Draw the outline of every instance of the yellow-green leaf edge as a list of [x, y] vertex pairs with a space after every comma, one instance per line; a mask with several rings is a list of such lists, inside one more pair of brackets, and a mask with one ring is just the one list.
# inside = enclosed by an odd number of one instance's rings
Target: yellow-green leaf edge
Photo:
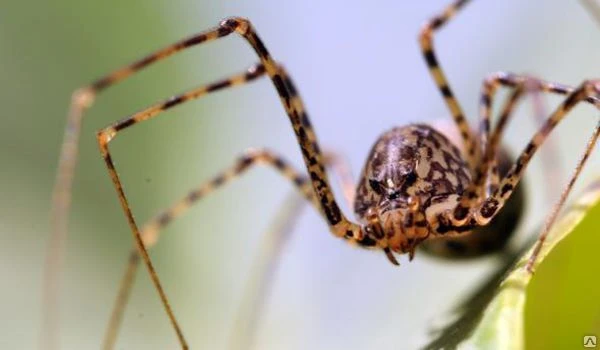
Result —
[[[533, 248], [525, 253], [519, 260], [499, 286], [495, 296], [486, 308], [480, 321], [470, 336], [460, 343], [459, 349], [525, 349], [525, 308], [530, 282], [537, 277], [528, 273], [524, 268]], [[537, 271], [547, 258], [564, 239], [583, 230], [594, 230], [596, 234], [600, 236], [600, 230], [597, 229], [600, 217], [600, 179], [596, 179], [582, 194], [579, 198], [556, 223], [541, 251], [533, 269]], [[597, 280], [599, 263], [590, 271], [593, 281]], [[574, 346], [582, 347], [582, 336], [572, 340]], [[600, 252], [600, 246], [596, 247]]]

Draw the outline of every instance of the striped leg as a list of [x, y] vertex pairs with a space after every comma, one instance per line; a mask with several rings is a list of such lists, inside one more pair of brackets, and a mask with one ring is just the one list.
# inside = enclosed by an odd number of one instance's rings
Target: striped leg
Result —
[[[548, 189], [543, 191], [548, 203], [552, 201], [554, 192], [553, 189], [559, 189], [563, 181], [560, 151], [560, 146], [555, 139], [551, 139], [546, 142], [545, 149], [541, 151], [540, 155], [542, 164], [542, 170], [544, 179], [544, 183], [548, 184]], [[536, 127], [542, 126], [549, 114], [544, 98], [544, 97], [537, 87], [539, 84], [529, 84], [531, 87], [527, 89], [529, 94], [531, 95], [532, 107], [532, 112], [535, 119], [535, 123]]]
[[447, 80], [440, 66], [433, 47], [433, 35], [435, 31], [443, 27], [454, 15], [458, 11], [469, 1], [467, 0], [455, 0], [440, 13], [426, 22], [420, 32], [419, 39], [420, 46], [429, 70], [447, 105], [457, 126], [463, 140], [468, 163], [471, 169], [474, 170], [477, 163], [477, 140], [471, 131], [462, 109], [458, 101], [454, 95]]
[[[488, 153], [493, 155], [497, 155], [501, 139], [510, 117], [519, 100], [527, 95], [530, 96], [532, 104], [532, 113], [536, 125], [541, 125], [545, 122], [548, 115], [541, 93], [545, 85], [535, 78], [523, 77], [523, 81], [516, 85], [499, 113], [500, 117], [498, 122], [491, 132]], [[541, 152], [543, 171], [543, 175], [549, 188], [558, 188], [561, 182], [560, 167], [560, 163], [558, 151], [558, 145], [554, 142], [547, 141], [545, 150]], [[489, 196], [496, 190], [500, 180], [497, 165], [498, 157], [491, 157], [488, 178], [485, 185], [486, 190], [482, 195]], [[546, 191], [547, 195], [551, 191]]]
[[142, 229], [145, 248], [150, 248], [155, 245], [159, 237], [159, 232], [168, 224], [185, 213], [189, 209], [198, 201], [210, 193], [227, 184], [238, 177], [243, 174], [253, 166], [263, 164], [272, 167], [294, 184], [306, 200], [318, 206], [314, 199], [315, 199], [312, 187], [309, 180], [280, 156], [271, 151], [259, 149], [252, 149], [247, 151], [237, 160], [235, 164], [219, 174], [211, 180], [192, 190], [183, 198], [175, 203], [169, 208], [149, 221]]
[[57, 336], [59, 332], [58, 327], [59, 322], [58, 315], [58, 290], [60, 283], [60, 272], [63, 264], [65, 244], [68, 230], [68, 220], [71, 203], [73, 178], [77, 162], [79, 142], [84, 112], [91, 107], [97, 95], [109, 87], [118, 83], [149, 66], [184, 50], [231, 34], [235, 29], [224, 21], [220, 26], [179, 41], [158, 50], [129, 65], [112, 72], [89, 85], [76, 90], [72, 96], [64, 134], [52, 197], [51, 222], [51, 228], [44, 272], [42, 321], [41, 348], [52, 350], [59, 348]]
[[[303, 104], [291, 80], [283, 68], [274, 61], [248, 21], [243, 19], [233, 18], [222, 21], [219, 27], [214, 31], [222, 36], [235, 32], [243, 36], [250, 44], [259, 57], [266, 73], [272, 81], [280, 97], [281, 101], [290, 120], [302, 153], [306, 167], [310, 176], [312, 186], [321, 211], [334, 235], [353, 241], [362, 240], [364, 234], [361, 226], [348, 220], [341, 211], [334, 197], [326, 175], [322, 154]], [[97, 138], [101, 154], [104, 160], [138, 248], [146, 265], [163, 304], [183, 348], [188, 348], [180, 328], [174, 316], [158, 277], [151, 262], [126, 197], [119, 177], [112, 160], [108, 145], [120, 132], [133, 125], [150, 119], [162, 112], [189, 100], [200, 96], [204, 94], [234, 85], [244, 83], [248, 80], [241, 76], [186, 93], [150, 107], [127, 118], [121, 120], [98, 132]], [[256, 75], [256, 69], [247, 74]]]
[[196, 45], [213, 40], [229, 33], [220, 28], [205, 32], [175, 43], [157, 51], [127, 66], [115, 71], [85, 87], [77, 90], [73, 93], [64, 134], [52, 199], [51, 224], [51, 233], [48, 247], [46, 269], [44, 273], [44, 285], [43, 289], [44, 305], [41, 343], [43, 348], [50, 349], [55, 349], [59, 347], [56, 339], [58, 332], [58, 290], [60, 273], [64, 252], [64, 247], [67, 236], [68, 217], [70, 209], [73, 178], [78, 156], [78, 147], [84, 113], [93, 103], [97, 94], [148, 66], [181, 51]]
[[[233, 180], [247, 171], [254, 165], [264, 164], [272, 167], [293, 183], [304, 197], [316, 207], [318, 203], [314, 201], [314, 193], [309, 180], [292, 167], [281, 157], [267, 150], [248, 150], [234, 164], [211, 180], [190, 191], [187, 195], [156, 216], [143, 226], [141, 233], [146, 248], [150, 249], [157, 243], [161, 231], [175, 219], [181, 216], [198, 201], [217, 189]], [[276, 264], [278, 252], [283, 244], [283, 237], [278, 237], [289, 231], [290, 223], [295, 216], [291, 214], [299, 211], [300, 205], [295, 197], [289, 198], [290, 204], [294, 209], [284, 210], [274, 229], [270, 231], [265, 239], [265, 251], [259, 255], [261, 268], [255, 268], [255, 277], [250, 279], [251, 287], [247, 288], [251, 295], [261, 295], [256, 293], [258, 288], [262, 291], [268, 288], [268, 280], [266, 275], [259, 277], [261, 273], [265, 274], [269, 271], [262, 271], [262, 267], [267, 267], [270, 272]], [[122, 278], [118, 293], [108, 325], [103, 344], [103, 349], [113, 349], [140, 259], [138, 249], [134, 246], [131, 252], [125, 272]], [[348, 166], [342, 157], [337, 154], [326, 152], [325, 157], [327, 163], [338, 176], [345, 193], [354, 186]], [[250, 318], [255, 319], [257, 315], [258, 306], [251, 305], [250, 300], [245, 300], [243, 310], [249, 310], [238, 321], [245, 321]], [[251, 338], [251, 334], [247, 333], [245, 338]], [[238, 325], [246, 327], [248, 322]]]
[[[147, 249], [152, 248], [158, 240], [160, 231], [171, 222], [185, 213], [193, 204], [220, 187], [228, 183], [244, 173], [254, 165], [263, 164], [271, 166], [277, 170], [286, 178], [293, 182], [307, 200], [312, 201], [314, 197], [309, 181], [280, 157], [266, 150], [248, 150], [233, 165], [207, 182], [192, 190], [183, 198], [145, 224], [141, 231], [144, 244]], [[137, 268], [139, 264], [140, 256], [135, 245], [130, 253], [127, 267], [122, 279], [104, 339], [103, 349], [113, 349], [115, 344], [118, 330], [123, 316]]]
[[[501, 137], [510, 118], [515, 105], [524, 93], [533, 91], [566, 95], [575, 91], [572, 87], [540, 80], [529, 77], [500, 72], [491, 75], [484, 80], [482, 91], [480, 109], [480, 123], [479, 130], [480, 138], [481, 158], [471, 185], [467, 188], [461, 198], [460, 204], [456, 208], [453, 215], [453, 224], [465, 225], [469, 218], [469, 210], [478, 204], [482, 197], [488, 197], [498, 189], [497, 169], [495, 167], [495, 161], [498, 156], [500, 141]], [[492, 132], [490, 119], [494, 96], [500, 86], [504, 86], [514, 90], [501, 111], [500, 116], [495, 128]], [[597, 100], [595, 97], [585, 96], [584, 100], [595, 105]]]
[[[242, 294], [243, 298], [231, 333], [229, 346], [229, 350], [248, 350], [254, 348], [256, 331], [260, 323], [260, 317], [271, 289], [273, 276], [281, 258], [285, 245], [289, 239], [295, 221], [305, 201], [300, 201], [298, 197], [296, 195], [286, 197], [286, 205], [278, 214], [274, 224], [264, 237], [261, 245], [261, 250], [253, 263], [250, 276]], [[338, 180], [344, 192], [345, 198], [351, 208], [354, 201], [354, 191], [355, 183], [346, 160], [336, 153], [326, 152], [324, 158]]]
[[[551, 84], [547, 86], [549, 91], [568, 94], [568, 96], [549, 118], [535, 135], [517, 159], [515, 164], [500, 183], [498, 188], [494, 193], [473, 206], [465, 208], [459, 205], [449, 219], [452, 224], [457, 226], [472, 225], [483, 226], [490, 222], [503, 206], [514, 191], [532, 157], [554, 128], [568, 113], [574, 106], [583, 101], [590, 102], [600, 110], [600, 81], [586, 81], [575, 89]], [[594, 147], [600, 132], [600, 123], [599, 121], [578, 164], [572, 177], [563, 192], [559, 201], [555, 206], [548, 219], [540, 235], [536, 249], [532, 255], [527, 267], [530, 272], [543, 242], [552, 226], [560, 209], [563, 205], [573, 185]], [[517, 76], [511, 76], [499, 75], [500, 81], [513, 86], [518, 81]], [[464, 214], [464, 218], [459, 217]]]
[[583, 154], [580, 158], [572, 175], [567, 185], [564, 189], [558, 201], [554, 206], [550, 214], [546, 220], [535, 246], [526, 266], [527, 271], [533, 274], [533, 269], [535, 262], [548, 235], [559, 213], [565, 202], [567, 197], [580, 174], [589, 156], [593, 150], [600, 134], [600, 121], [596, 127], [592, 136], [589, 140]]
[[[493, 156], [487, 162], [485, 166], [480, 163], [476, 176], [474, 184], [477, 188], [477, 196], [479, 197], [491, 195], [497, 188], [500, 178], [498, 166], [498, 152], [499, 142], [494, 144], [494, 149], [490, 152]], [[500, 113], [500, 120], [492, 132], [492, 137], [502, 135], [508, 120], [508, 116], [512, 115], [514, 108], [517, 104], [524, 94], [524, 88], [521, 86], [517, 86], [506, 101]], [[492, 122], [486, 119], [488, 117], [487, 113], [492, 113], [487, 109], [482, 109], [482, 115], [485, 115], [485, 122]], [[482, 133], [482, 138], [487, 138], [487, 134]], [[482, 184], [483, 179], [479, 178], [485, 175], [485, 180]], [[484, 129], [480, 125], [480, 130]]]
[[118, 122], [107, 128], [98, 132], [98, 140], [101, 152], [109, 171], [109, 173], [117, 191], [121, 204], [129, 221], [130, 226], [134, 234], [136, 244], [141, 253], [142, 258], [146, 264], [153, 282], [157, 290], [172, 324], [177, 334], [179, 340], [183, 348], [188, 348], [180, 328], [169, 305], [167, 298], [145, 248], [143, 242], [136, 225], [126, 199], [108, 149], [108, 143], [120, 131], [139, 122], [152, 118], [165, 110], [182, 103], [228, 87], [240, 85], [252, 81], [265, 74], [266, 72], [262, 64], [257, 64], [248, 69], [246, 73], [233, 76], [227, 79], [193, 89], [180, 95], [175, 96], [159, 104], [150, 107]]

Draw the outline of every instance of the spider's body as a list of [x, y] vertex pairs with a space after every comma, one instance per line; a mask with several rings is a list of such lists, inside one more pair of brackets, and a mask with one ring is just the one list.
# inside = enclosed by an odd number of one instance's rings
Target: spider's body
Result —
[[452, 211], [458, 205], [458, 199], [471, 180], [468, 166], [464, 161], [458, 148], [445, 136], [428, 125], [422, 124], [414, 124], [403, 127], [395, 128], [383, 134], [377, 141], [371, 151], [359, 182], [354, 208], [356, 214], [366, 226], [367, 236], [360, 242], [364, 245], [388, 246], [394, 252], [412, 254], [419, 243], [430, 236], [449, 235], [456, 231], [464, 232], [470, 227], [453, 228], [440, 222], [438, 218], [444, 212]]

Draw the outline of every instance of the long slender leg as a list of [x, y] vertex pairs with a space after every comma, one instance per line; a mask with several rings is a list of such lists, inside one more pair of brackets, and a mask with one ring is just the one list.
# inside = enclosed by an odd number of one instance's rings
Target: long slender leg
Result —
[[600, 121], [596, 127], [594, 133], [588, 142], [583, 155], [579, 160], [575, 169], [567, 185], [562, 192], [558, 202], [554, 206], [546, 221], [537, 241], [534, 249], [525, 268], [532, 274], [535, 262], [539, 254], [543, 244], [547, 237], [559, 213], [565, 202], [567, 197], [580, 174], [600, 135]]
[[[502, 134], [508, 120], [508, 118], [512, 113], [515, 107], [524, 94], [524, 88], [521, 86], [517, 86], [513, 91], [513, 92], [506, 101], [500, 113], [500, 119], [497, 125], [492, 131], [491, 137], [498, 136]], [[489, 165], [487, 173], [483, 176], [487, 176], [485, 183], [480, 185], [480, 189], [478, 191], [478, 196], [489, 196], [497, 187], [500, 180], [498, 165], [498, 149], [495, 148], [491, 153], [495, 155], [489, 161]], [[498, 147], [500, 143], [495, 143], [493, 146]], [[485, 110], [482, 112], [487, 114], [490, 110]], [[483, 174], [485, 170], [481, 169], [479, 172]], [[485, 188], [485, 192], [483, 192], [484, 186]]]
[[[314, 194], [309, 179], [302, 175], [285, 161], [281, 156], [267, 150], [256, 149], [247, 151], [230, 167], [216, 176], [211, 180], [190, 191], [187, 195], [175, 203], [166, 210], [157, 215], [143, 226], [141, 232], [144, 243], [147, 249], [152, 248], [158, 241], [160, 232], [171, 222], [182, 215], [198, 201], [217, 189], [233, 180], [249, 170], [251, 166], [261, 164], [272, 166], [286, 178], [293, 182], [304, 197], [316, 207], [318, 203], [314, 202]], [[120, 326], [140, 259], [137, 249], [134, 245], [130, 254], [125, 272], [122, 278], [105, 335], [103, 345], [103, 349], [113, 349], [116, 341], [118, 330]], [[352, 195], [353, 181], [348, 165], [340, 155], [332, 152], [325, 152], [325, 159], [327, 164], [337, 176], [346, 195]], [[283, 227], [289, 227], [290, 224], [285, 224], [283, 219], [268, 235], [267, 242], [279, 242], [278, 233], [285, 234]], [[268, 266], [276, 265], [276, 258], [261, 254], [259, 256], [264, 261], [269, 261]], [[263, 279], [256, 281], [252, 277], [251, 282], [252, 286], [261, 286], [269, 283]], [[255, 318], [255, 315], [245, 316], [239, 318], [240, 322], [248, 318]], [[284, 210], [287, 215], [280, 215], [292, 219], [291, 214]], [[280, 244], [268, 244], [269, 248], [274, 245], [280, 248]], [[349, 204], [353, 202], [353, 197], [348, 197]], [[254, 294], [254, 288], [245, 288]], [[242, 309], [250, 310], [251, 306], [246, 306]], [[267, 286], [260, 289], [267, 290]]]
[[[267, 73], [271, 79], [280, 97], [282, 103], [289, 117], [303, 156], [320, 209], [330, 227], [330, 231], [336, 236], [353, 241], [362, 240], [365, 235], [361, 226], [348, 220], [341, 211], [335, 199], [327, 178], [320, 148], [302, 102], [291, 80], [283, 68], [276, 64], [247, 20], [238, 18], [232, 18], [223, 21], [215, 31], [228, 33], [237, 32], [248, 41], [259, 57]], [[231, 86], [246, 83], [244, 76], [225, 81], [217, 85], [210, 85], [202, 89], [185, 93], [153, 106], [120, 121], [98, 132], [97, 137], [101, 154], [104, 160], [138, 248], [145, 263], [181, 344], [183, 348], [188, 348], [180, 328], [175, 318], [159, 279], [151, 262], [129, 205], [110, 153], [108, 145], [120, 132], [137, 123], [148, 120], [166, 110], [203, 94]]]
[[[314, 196], [308, 179], [293, 168], [281, 157], [266, 150], [248, 150], [230, 167], [216, 176], [191, 191], [183, 198], [145, 224], [141, 231], [142, 236], [146, 249], [152, 248], [158, 240], [160, 231], [173, 220], [182, 215], [195, 203], [210, 193], [233, 180], [247, 171], [254, 165], [263, 164], [271, 166], [294, 184], [308, 201], [312, 201]], [[135, 245], [130, 253], [126, 270], [120, 284], [119, 290], [105, 335], [103, 343], [103, 349], [113, 349], [124, 311], [130, 292], [140, 258]]]
[[[497, 189], [497, 180], [488, 178], [497, 170], [489, 168], [493, 165], [498, 152], [501, 137], [510, 117], [514, 105], [524, 92], [535, 90], [539, 92], [560, 94], [564, 95], [574, 92], [573, 88], [565, 85], [534, 79], [530, 77], [501, 72], [491, 75], [484, 80], [482, 91], [480, 109], [480, 124], [479, 128], [481, 152], [482, 156], [471, 184], [461, 197], [460, 203], [453, 212], [453, 223], [463, 225], [467, 222], [469, 209], [474, 207], [480, 200], [480, 195], [485, 193], [484, 188], [486, 184], [492, 184], [493, 188]], [[494, 96], [499, 86], [505, 86], [514, 90], [501, 114], [496, 126], [492, 132], [490, 118]], [[582, 99], [593, 104], [597, 104], [597, 98], [590, 96], [586, 96]]]
[[[532, 115], [537, 125], [541, 125], [545, 122], [548, 115], [541, 94], [539, 81], [534, 78], [524, 77], [523, 81], [513, 88], [512, 93], [505, 102], [499, 113], [500, 117], [498, 122], [492, 130], [490, 137], [490, 149], [489, 153], [497, 155], [501, 139], [510, 117], [519, 100], [526, 96], [530, 96], [532, 107]], [[544, 169], [543, 175], [549, 188], [558, 188], [561, 182], [558, 151], [557, 144], [554, 142], [547, 141], [545, 150], [541, 152], [542, 161]], [[497, 166], [498, 156], [491, 158], [490, 162], [488, 178], [485, 185], [486, 191], [482, 195], [489, 196], [497, 187], [500, 180]], [[546, 191], [547, 195], [551, 191]]]
[[464, 147], [467, 157], [467, 161], [471, 169], [475, 169], [477, 162], [477, 140], [471, 131], [462, 109], [451, 89], [447, 79], [440, 66], [433, 46], [433, 35], [435, 31], [443, 27], [469, 0], [457, 0], [448, 5], [441, 13], [435, 16], [425, 23], [420, 32], [419, 41], [422, 52], [430, 72], [446, 103], [458, 128], [464, 143]]
[[263, 237], [260, 244], [260, 250], [254, 260], [245, 286], [242, 293], [242, 300], [238, 308], [229, 339], [229, 350], [249, 350], [254, 348], [256, 332], [260, 323], [261, 316], [272, 287], [274, 275], [285, 250], [285, 246], [289, 240], [294, 226], [298, 217], [306, 202], [295, 193], [291, 193], [285, 197], [284, 205], [279, 211], [273, 223]]
[[71, 197], [72, 185], [78, 151], [79, 139], [83, 112], [91, 105], [94, 95], [89, 89], [80, 89], [73, 94], [59, 160], [58, 168], [52, 196], [51, 221], [51, 231], [47, 246], [46, 259], [43, 276], [42, 299], [42, 321], [39, 348], [50, 350], [59, 349], [58, 337], [59, 331], [59, 290], [61, 273], [64, 257], [65, 243], [67, 238], [68, 216], [71, 204]]
[[[278, 213], [275, 223], [265, 236], [261, 245], [261, 249], [252, 265], [251, 273], [243, 293], [243, 299], [238, 312], [230, 338], [229, 350], [249, 350], [254, 348], [257, 326], [261, 323], [260, 318], [271, 289], [273, 276], [285, 249], [285, 244], [289, 241], [295, 220], [302, 208], [301, 204], [306, 201], [299, 201], [297, 196], [289, 196], [286, 200], [286, 206]], [[326, 162], [338, 179], [343, 190], [348, 203], [351, 208], [354, 201], [354, 191], [355, 183], [348, 164], [345, 159], [338, 154], [326, 151], [325, 156]]]
[[[567, 92], [568, 96], [554, 112], [534, 136], [517, 159], [515, 164], [500, 183], [498, 188], [494, 193], [471, 208], [467, 208], [465, 218], [459, 216], [465, 212], [459, 204], [448, 220], [455, 226], [474, 225], [486, 225], [498, 213], [512, 193], [520, 180], [531, 158], [557, 124], [562, 121], [571, 109], [580, 102], [586, 101], [591, 103], [600, 110], [600, 81], [586, 81], [575, 89], [561, 87], [560, 93]], [[545, 227], [540, 236], [538, 247], [540, 247], [565, 200], [571, 189], [573, 184], [591, 153], [597, 140], [600, 127], [600, 122], [595, 130], [577, 167], [574, 174], [550, 216]], [[539, 248], [537, 247], [528, 264], [529, 270], [533, 265]], [[508, 79], [504, 81], [514, 86], [515, 80]]]
[[150, 248], [154, 246], [158, 239], [159, 232], [168, 224], [185, 213], [189, 209], [198, 201], [222, 186], [227, 184], [249, 170], [252, 166], [262, 164], [272, 167], [276, 170], [284, 177], [294, 184], [307, 201], [318, 207], [309, 179], [293, 167], [280, 156], [270, 151], [262, 149], [255, 149], [247, 151], [239, 158], [235, 164], [209, 181], [190, 191], [187, 195], [144, 225], [142, 230], [144, 243], [146, 248]]
[[135, 73], [150, 65], [191, 47], [225, 36], [233, 32], [231, 26], [221, 26], [195, 35], [167, 46], [152, 53], [129, 65], [112, 72], [89, 85], [75, 91], [72, 96], [63, 139], [52, 197], [51, 222], [51, 230], [49, 240], [44, 273], [43, 293], [42, 328], [40, 343], [40, 348], [52, 350], [59, 348], [57, 337], [58, 333], [58, 290], [60, 283], [60, 272], [62, 268], [65, 242], [67, 238], [68, 226], [68, 219], [71, 203], [73, 178], [78, 156], [78, 147], [84, 113], [93, 103], [96, 96], [107, 88], [131, 76]]
[[99, 132], [98, 137], [101, 152], [107, 166], [120, 200], [133, 231], [137, 246], [141, 253], [142, 258], [146, 264], [153, 281], [180, 342], [183, 348], [188, 348], [181, 330], [175, 318], [160, 282], [143, 244], [130, 210], [109, 152], [108, 151], [108, 143], [119, 131], [140, 121], [146, 120], [155, 116], [162, 111], [186, 101], [198, 98], [206, 94], [228, 87], [244, 84], [257, 78], [265, 74], [264, 66], [259, 64], [251, 67], [246, 73], [234, 76], [230, 78], [197, 88], [180, 95], [174, 97], [160, 104], [153, 106], [133, 115], [132, 117], [124, 119], [110, 127]]
[[136, 246], [131, 252], [130, 252], [125, 272], [121, 280], [115, 302], [114, 302], [107, 328], [105, 332], [102, 345], [102, 349], [107, 350], [114, 349], [117, 340], [118, 332], [123, 320], [125, 306], [127, 305], [140, 261], [140, 256], [137, 251]]
[[[519, 101], [527, 95], [531, 97], [533, 108], [533, 115], [537, 124], [542, 125], [547, 116], [541, 98], [540, 90], [540, 85], [536, 79], [532, 78], [524, 77], [524, 79], [512, 89], [513, 91], [505, 102], [499, 113], [500, 117], [494, 128], [491, 131], [489, 145], [490, 149], [489, 153], [495, 156], [489, 160], [489, 165], [485, 187], [485, 192], [479, 192], [479, 196], [489, 196], [497, 187], [500, 180], [499, 173], [497, 165], [500, 140], [508, 123], [510, 117]], [[488, 107], [487, 102], [484, 102], [484, 107], [482, 111], [484, 118], [482, 123], [487, 123], [486, 118], [491, 111]], [[483, 124], [480, 129], [482, 133], [487, 132]], [[551, 179], [549, 171], [546, 178]], [[548, 164], [552, 163], [552, 159], [548, 159]], [[541, 155], [550, 156], [547, 152]], [[547, 147], [554, 146], [550, 143]], [[489, 107], [493, 104], [490, 102]], [[551, 165], [548, 165], [549, 170]]]
[[[562, 183], [562, 171], [560, 155], [560, 148], [556, 140], [551, 139], [546, 142], [546, 149], [541, 152], [542, 170], [545, 181], [548, 185], [548, 190], [545, 191], [545, 195], [549, 201], [553, 200], [553, 191], [550, 189], [559, 189]], [[527, 90], [531, 94], [532, 106], [532, 112], [536, 121], [536, 126], [542, 126], [549, 114], [541, 92], [534, 87]]]

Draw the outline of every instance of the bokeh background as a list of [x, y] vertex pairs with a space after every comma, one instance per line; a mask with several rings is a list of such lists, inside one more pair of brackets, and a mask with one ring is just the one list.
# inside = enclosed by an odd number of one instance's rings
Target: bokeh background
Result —
[[[70, 94], [76, 88], [159, 47], [217, 24], [221, 18], [237, 14], [251, 19], [273, 55], [289, 69], [303, 95], [322, 145], [345, 153], [357, 175], [373, 142], [385, 129], [413, 121], [432, 122], [449, 114], [423, 63], [416, 39], [421, 23], [448, 1], [355, 3], [340, 1], [172, 1], [84, 2], [78, 1], [32, 2], [4, 0], [0, 16], [0, 103], [2, 110], [0, 133], [0, 278], [0, 348], [36, 348], [40, 326], [42, 273], [48, 236], [50, 199]], [[421, 255], [398, 268], [391, 266], [382, 253], [356, 250], [331, 237], [315, 210], [305, 210], [287, 247], [259, 328], [257, 344], [260, 349], [332, 349], [411, 348], [420, 343], [429, 325], [492, 270], [498, 260], [493, 257], [465, 263], [444, 262]], [[132, 239], [96, 145], [95, 131], [115, 120], [183, 90], [243, 70], [257, 60], [245, 42], [234, 36], [178, 55], [104, 92], [84, 119], [61, 298], [61, 344], [64, 349], [98, 348]], [[224, 167], [247, 146], [265, 146], [276, 150], [301, 167], [301, 158], [290, 127], [268, 79], [184, 105], [126, 132], [110, 145], [139, 224]], [[202, 202], [171, 226], [151, 254], [188, 340], [196, 348], [224, 349], [251, 262], [258, 250], [258, 242], [291, 186], [269, 169], [260, 168]], [[480, 1], [471, 4], [435, 38], [440, 60], [471, 121], [475, 121], [481, 79], [488, 73], [500, 70], [529, 73], [573, 85], [598, 74], [600, 28], [577, 1]], [[121, 333], [118, 348], [175, 349], [176, 339], [144, 268], [140, 270]], [[567, 174], [597, 120], [591, 107], [580, 107], [553, 139], [561, 152], [551, 155]], [[520, 232], [532, 234], [559, 191], [545, 183], [540, 160], [535, 160], [528, 175], [529, 209]], [[515, 152], [521, 149], [535, 129], [527, 103], [508, 131], [507, 142]], [[598, 172], [599, 158], [593, 156], [580, 184], [587, 182]], [[550, 107], [560, 100], [548, 99]]]

